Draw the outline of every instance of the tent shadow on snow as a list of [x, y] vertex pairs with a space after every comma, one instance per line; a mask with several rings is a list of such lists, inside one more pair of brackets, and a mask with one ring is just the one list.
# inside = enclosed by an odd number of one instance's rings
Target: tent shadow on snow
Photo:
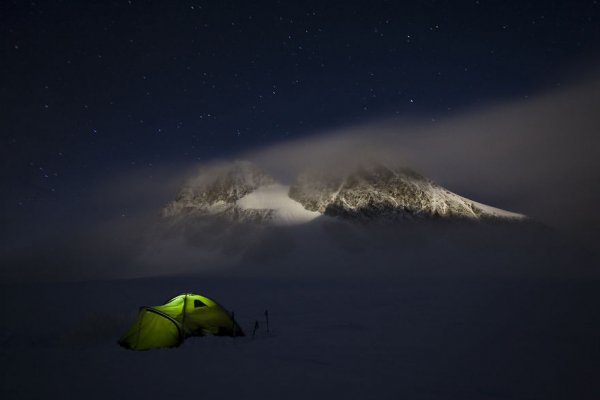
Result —
[[144, 306], [140, 308], [138, 318], [119, 340], [118, 343], [125, 348], [133, 350], [144, 350], [167, 347], [177, 347], [189, 336], [203, 336], [207, 334], [236, 337], [245, 335], [231, 314], [212, 299], [196, 294], [185, 293], [168, 300], [164, 305], [156, 306]]

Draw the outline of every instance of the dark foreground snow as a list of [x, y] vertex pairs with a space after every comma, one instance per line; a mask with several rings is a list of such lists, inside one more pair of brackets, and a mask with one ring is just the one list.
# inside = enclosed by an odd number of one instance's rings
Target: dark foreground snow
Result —
[[[383, 279], [369, 278], [244, 278], [202, 278], [194, 277], [68, 283], [3, 285], [0, 294], [0, 399], [78, 398], [83, 399], [141, 398], [270, 399], [374, 399], [600, 399], [600, 293], [598, 280], [535, 278], [432, 277]], [[126, 351], [115, 342], [136, 316], [137, 306], [158, 304], [183, 291], [203, 293], [214, 298], [235, 313], [239, 322], [249, 335], [255, 319], [262, 319], [266, 307], [271, 317], [271, 334], [267, 334], [263, 323], [256, 338], [190, 338], [179, 348], [140, 352]]]

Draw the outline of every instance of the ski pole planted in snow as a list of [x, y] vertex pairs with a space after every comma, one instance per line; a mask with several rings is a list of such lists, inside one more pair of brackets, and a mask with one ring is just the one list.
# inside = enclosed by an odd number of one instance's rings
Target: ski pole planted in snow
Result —
[[267, 333], [269, 333], [269, 319], [268, 310], [265, 310], [265, 315], [266, 321]]
[[253, 331], [252, 336], [254, 339], [256, 331], [259, 329], [259, 324], [258, 320], [255, 320], [254, 328]]

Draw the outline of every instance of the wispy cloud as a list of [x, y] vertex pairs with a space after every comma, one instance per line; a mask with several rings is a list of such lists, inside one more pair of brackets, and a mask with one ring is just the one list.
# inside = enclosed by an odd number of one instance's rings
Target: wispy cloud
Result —
[[[379, 159], [409, 166], [461, 195], [498, 207], [526, 214], [575, 237], [593, 242], [600, 237], [600, 116], [600, 79], [589, 79], [584, 82], [533, 97], [492, 105], [435, 121], [413, 121], [386, 119], [312, 134], [309, 138], [285, 142], [250, 152], [238, 154], [233, 158], [252, 160], [278, 179], [290, 182], [302, 169], [343, 167], [362, 160]], [[11, 242], [20, 244], [2, 250], [3, 277], [19, 276], [45, 279], [130, 276], [189, 271], [195, 267], [209, 269], [238, 262], [250, 263], [268, 258], [271, 251], [294, 251], [293, 237], [282, 230], [260, 234], [254, 242], [242, 243], [257, 232], [235, 231], [232, 244], [223, 252], [210, 237], [200, 238], [192, 229], [170, 233], [160, 229], [160, 209], [197, 170], [197, 166], [174, 165], [152, 172], [134, 170], [97, 185], [91, 196], [84, 200], [81, 209], [88, 214], [81, 218], [67, 218], [57, 221], [51, 232], [61, 232]], [[357, 239], [333, 228], [329, 233], [343, 247], [355, 249]], [[245, 245], [245, 257], [235, 257]], [[412, 243], [404, 232], [405, 243]], [[331, 254], [329, 258], [335, 260], [337, 255]]]
[[524, 213], [554, 226], [594, 228], [600, 226], [600, 213], [597, 206], [600, 202], [600, 114], [597, 109], [600, 102], [600, 78], [591, 80], [530, 98], [474, 109], [461, 115], [434, 121], [412, 121], [384, 120], [315, 135], [310, 138], [285, 143], [241, 156], [253, 160], [285, 178], [290, 178], [302, 168], [325, 165], [329, 167], [372, 158], [390, 160], [405, 164], [455, 191], [492, 205]]

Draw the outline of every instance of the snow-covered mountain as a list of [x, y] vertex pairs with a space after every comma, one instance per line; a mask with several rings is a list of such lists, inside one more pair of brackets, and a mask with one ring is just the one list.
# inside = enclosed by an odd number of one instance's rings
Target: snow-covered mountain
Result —
[[290, 197], [298, 201], [307, 209], [335, 217], [369, 219], [379, 218], [394, 219], [450, 218], [471, 219], [524, 219], [523, 215], [502, 210], [473, 201], [458, 195], [442, 187], [407, 168], [391, 168], [378, 163], [362, 164], [347, 172], [337, 173], [314, 171], [301, 174], [289, 192]]
[[288, 187], [277, 182], [254, 164], [242, 160], [228, 164], [205, 168], [181, 190], [176, 199], [163, 208], [163, 216], [176, 219], [201, 218], [214, 218], [240, 222], [265, 223], [280, 225], [292, 225], [308, 222], [322, 216], [348, 220], [413, 220], [438, 218], [476, 220], [522, 220], [525, 216], [478, 203], [453, 193], [407, 168], [391, 168], [378, 163], [364, 164], [341, 173], [333, 173], [329, 171], [314, 171], [301, 173], [292, 186]]
[[238, 201], [261, 188], [272, 186], [276, 182], [252, 163], [241, 161], [237, 161], [230, 164], [221, 165], [202, 168], [199, 172], [178, 194], [175, 200], [169, 203], [163, 210], [163, 216], [173, 218], [196, 217], [207, 217], [224, 218], [240, 222], [259, 222], [271, 219], [272, 208], [245, 208], [238, 205]]

